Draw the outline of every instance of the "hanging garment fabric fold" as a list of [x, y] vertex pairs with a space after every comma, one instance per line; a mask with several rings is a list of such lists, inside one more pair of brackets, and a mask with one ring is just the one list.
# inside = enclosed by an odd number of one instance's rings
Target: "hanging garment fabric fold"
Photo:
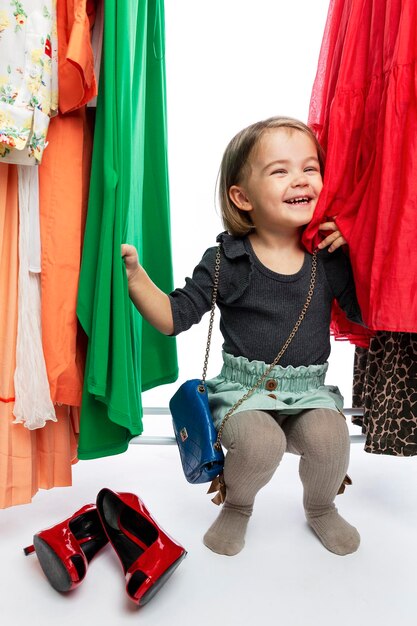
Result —
[[[100, 76], [101, 59], [103, 44], [104, 14], [104, 0], [97, 0], [95, 8], [95, 16], [94, 23], [91, 35], [91, 43], [94, 59], [94, 72], [96, 77]], [[90, 99], [88, 103], [88, 107], [97, 107], [97, 93], [94, 98]]]
[[141, 391], [176, 380], [178, 371], [175, 339], [161, 335], [142, 320], [129, 299], [126, 274], [121, 255], [121, 243], [128, 242], [137, 246], [142, 264], [161, 289], [167, 292], [172, 290], [172, 263], [171, 259], [166, 129], [164, 38], [164, 7], [160, 0], [107, 1], [104, 5], [104, 29], [102, 59], [94, 139], [90, 191], [78, 296], [77, 315], [88, 337], [87, 356], [80, 423], [79, 458], [84, 459], [125, 452], [131, 438], [142, 433]]
[[59, 114], [51, 119], [48, 131], [48, 145], [39, 168], [40, 206], [40, 219], [42, 246], [42, 277], [41, 286], [42, 308], [42, 341], [52, 401], [74, 407], [81, 407], [85, 354], [85, 340], [78, 324], [76, 307], [82, 244], [87, 208], [91, 161], [93, 126], [93, 116], [87, 114], [86, 104], [96, 93], [96, 80], [93, 68], [93, 54], [90, 35], [95, 16], [95, 2], [83, 0], [57, 0], [58, 60], [59, 84]]
[[81, 407], [85, 354], [85, 340], [78, 324], [76, 309], [82, 243], [87, 206], [92, 144], [92, 126], [84, 107], [65, 115], [60, 114], [51, 120], [48, 133], [49, 141], [42, 163], [39, 168], [40, 206], [40, 218], [42, 249], [41, 309], [42, 329], [42, 341], [52, 402]]
[[94, 58], [91, 40], [91, 32], [95, 21], [96, 13], [95, 6], [98, 0], [57, 0], [58, 46], [59, 78], [59, 112], [66, 113], [78, 109], [87, 103], [97, 95], [96, 75], [94, 68]]
[[304, 243], [311, 249], [318, 241], [317, 226], [327, 216], [332, 216], [348, 242], [358, 298], [364, 320], [371, 332], [352, 326], [336, 312], [333, 317], [333, 327], [336, 337], [349, 339], [358, 345], [367, 346], [371, 335], [378, 331], [417, 332], [417, 256], [414, 251], [417, 232], [417, 186], [415, 173], [417, 169], [417, 35], [417, 3], [413, 0], [331, 0], [310, 105], [309, 124], [315, 131], [327, 154], [324, 187], [313, 220], [304, 233]]

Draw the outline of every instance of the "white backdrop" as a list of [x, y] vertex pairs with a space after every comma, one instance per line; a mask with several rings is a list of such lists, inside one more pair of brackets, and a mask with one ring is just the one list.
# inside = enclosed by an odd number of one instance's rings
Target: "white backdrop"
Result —
[[[309, 102], [330, 0], [213, 0], [206, 2], [191, 0], [165, 0], [168, 125], [168, 146], [170, 181], [174, 275], [176, 287], [183, 286], [185, 277], [190, 274], [206, 248], [215, 244], [215, 236], [223, 230], [215, 201], [215, 185], [221, 157], [228, 142], [235, 133], [250, 123], [274, 115], [287, 115], [307, 121]], [[180, 373], [178, 382], [201, 375], [208, 322], [207, 314], [199, 324], [177, 338]], [[327, 382], [338, 385], [345, 398], [345, 406], [351, 406], [352, 367], [354, 347], [346, 342], [333, 342]], [[143, 394], [143, 406], [166, 406], [179, 383], [156, 388]], [[217, 375], [221, 365], [221, 340], [217, 326], [209, 363], [209, 376]], [[145, 432], [149, 433], [150, 421], [146, 420]]]

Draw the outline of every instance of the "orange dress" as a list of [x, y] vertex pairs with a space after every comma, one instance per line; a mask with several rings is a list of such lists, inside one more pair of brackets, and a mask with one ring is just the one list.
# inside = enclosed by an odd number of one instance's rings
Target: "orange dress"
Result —
[[0, 509], [29, 502], [38, 489], [71, 484], [71, 462], [76, 456], [75, 422], [68, 407], [56, 407], [58, 422], [48, 422], [44, 428], [33, 431], [28, 430], [21, 424], [13, 424], [13, 407], [14, 393], [13, 378], [15, 366], [15, 353], [17, 329], [17, 287], [18, 265], [18, 199], [16, 166], [0, 164], [0, 173], [0, 343], [1, 348], [0, 369]]
[[39, 171], [41, 239], [42, 243], [41, 276], [42, 317], [42, 340], [52, 401], [79, 407], [81, 403], [84, 365], [84, 350], [76, 313], [76, 306], [83, 234], [87, 208], [92, 147], [92, 124], [88, 118], [85, 103], [97, 93], [97, 87], [94, 72], [94, 60], [91, 45], [90, 28], [94, 18], [94, 3], [83, 0], [58, 0], [57, 7], [58, 30], [59, 114], [51, 120], [48, 135], [49, 144]]

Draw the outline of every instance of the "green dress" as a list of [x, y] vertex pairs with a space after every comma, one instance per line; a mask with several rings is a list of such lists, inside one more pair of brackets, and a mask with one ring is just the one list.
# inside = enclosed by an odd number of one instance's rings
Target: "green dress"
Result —
[[164, 9], [162, 0], [107, 0], [104, 4], [104, 26], [102, 64], [99, 85], [88, 209], [81, 267], [77, 311], [80, 322], [88, 338], [88, 344], [81, 412], [78, 455], [81, 460], [125, 452], [131, 438], [142, 433], [141, 392], [161, 384], [175, 381], [179, 375], [175, 338], [163, 336], [143, 320], [129, 299], [124, 264], [121, 258], [121, 243], [126, 242], [136, 246], [141, 262], [151, 277], [164, 292], [171, 292], [173, 285], [170, 233], [168, 172], [167, 162], [164, 39]]

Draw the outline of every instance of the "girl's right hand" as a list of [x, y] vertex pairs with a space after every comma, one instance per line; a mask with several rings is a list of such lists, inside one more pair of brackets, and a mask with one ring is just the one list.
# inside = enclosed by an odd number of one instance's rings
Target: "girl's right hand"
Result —
[[140, 265], [137, 250], [133, 245], [127, 244], [122, 244], [121, 249], [121, 255], [125, 265], [128, 281], [128, 289], [130, 298], [135, 306], [144, 318], [153, 326], [163, 334], [170, 335], [174, 332], [174, 324], [169, 296], [159, 289], [155, 283], [151, 280], [142, 266]]
[[127, 277], [129, 282], [131, 281], [134, 276], [138, 271], [140, 267], [137, 250], [133, 245], [127, 244], [122, 244], [121, 249], [121, 255], [123, 260], [125, 264]]

